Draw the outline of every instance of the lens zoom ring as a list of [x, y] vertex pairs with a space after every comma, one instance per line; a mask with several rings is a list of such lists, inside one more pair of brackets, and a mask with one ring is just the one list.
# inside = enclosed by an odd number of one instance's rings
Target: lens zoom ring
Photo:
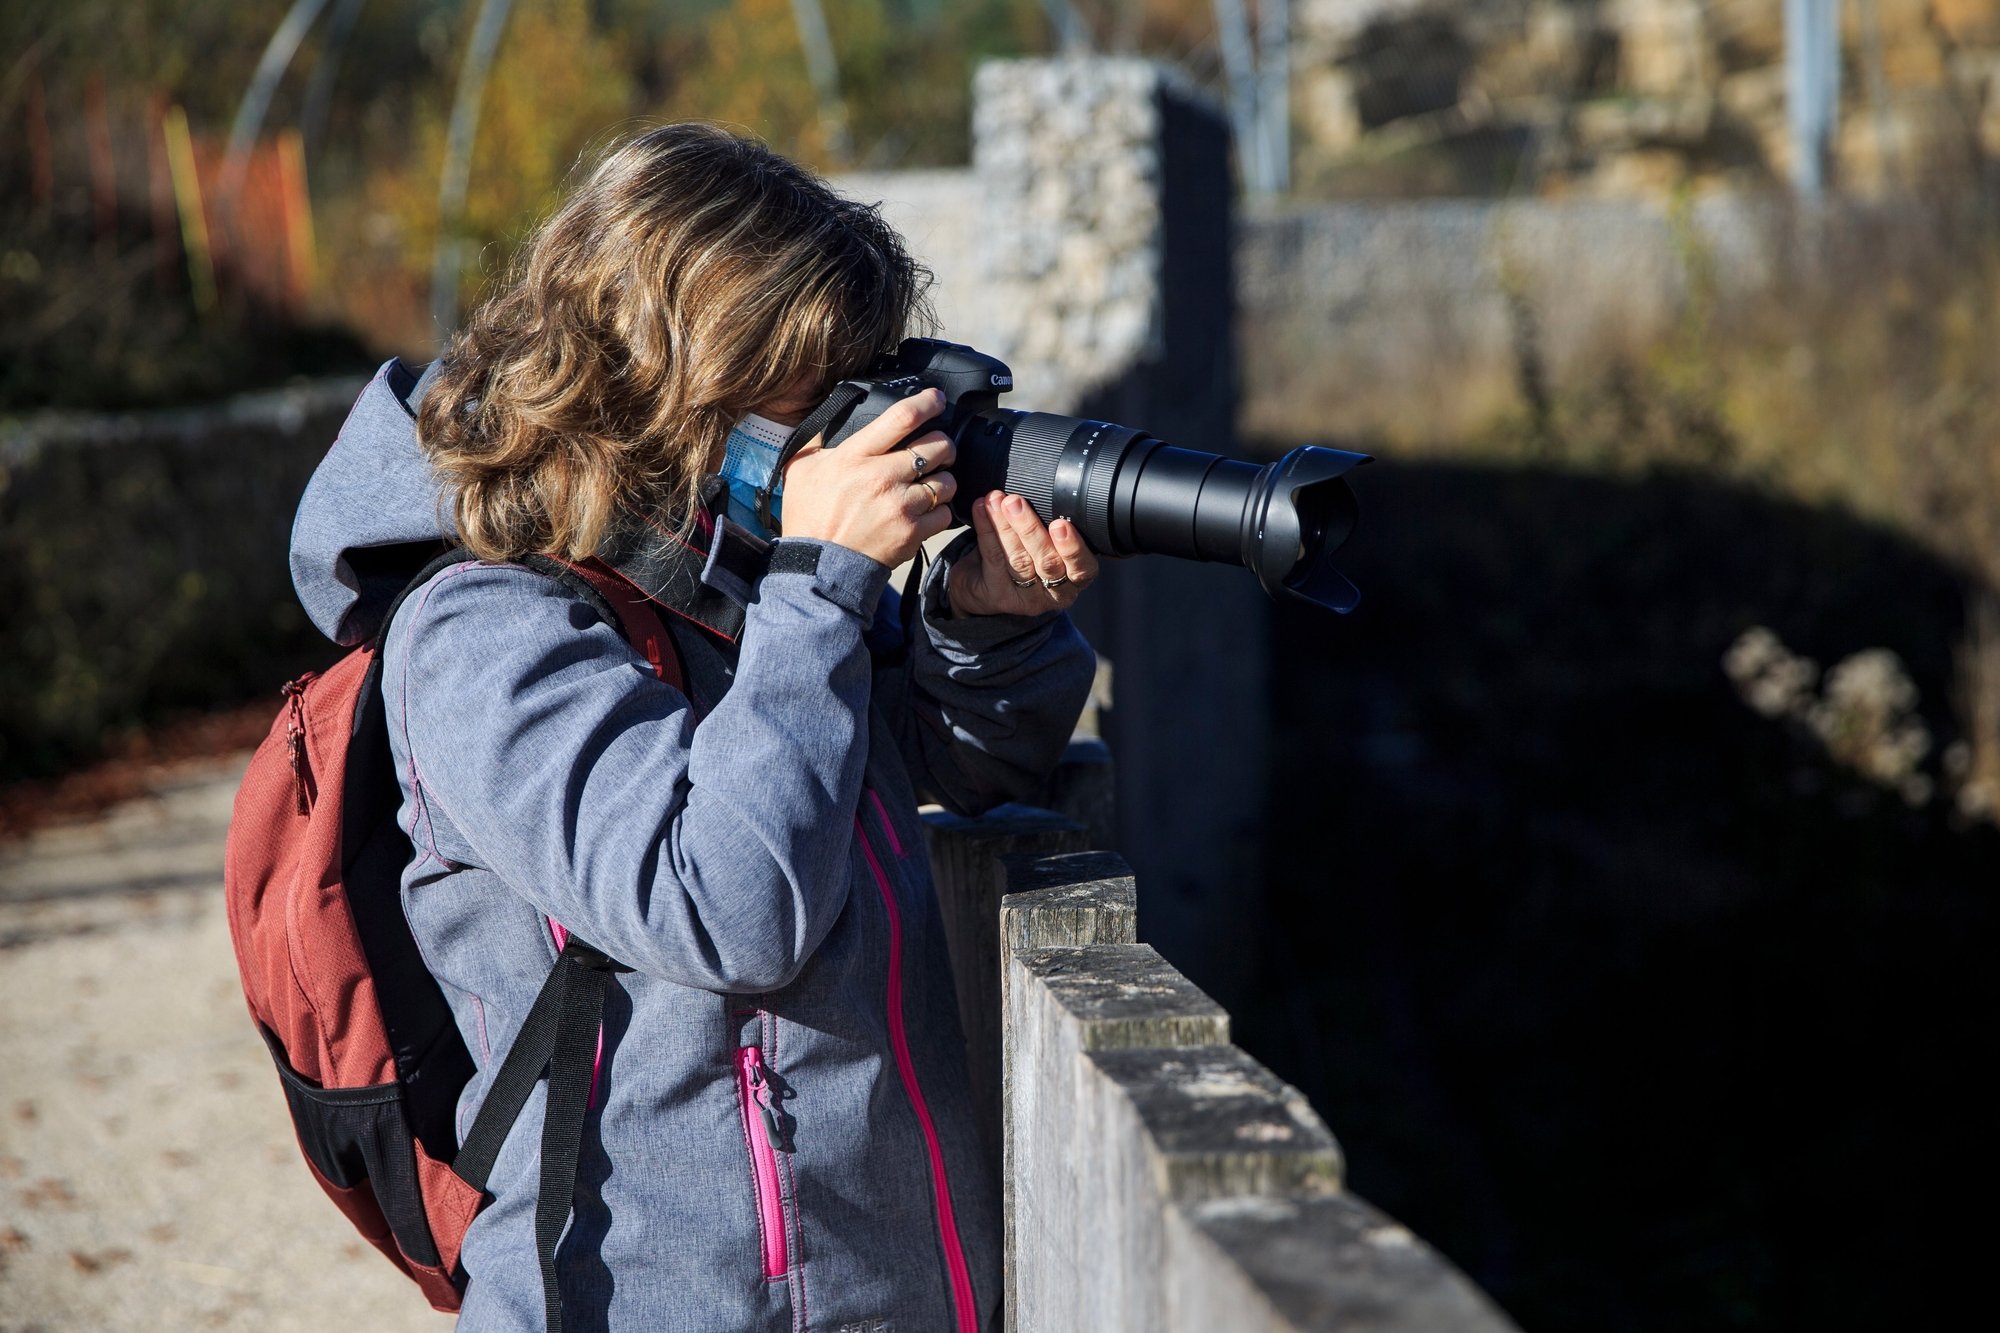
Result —
[[1095, 448], [1084, 472], [1081, 501], [1082, 525], [1085, 537], [1094, 550], [1103, 553], [1115, 551], [1114, 536], [1115, 526], [1110, 512], [1114, 481], [1124, 449], [1107, 446], [1111, 443], [1106, 439]]
[[[1092, 445], [1091, 455], [1084, 473], [1081, 501], [1083, 534], [1094, 550], [1106, 553], [1133, 554], [1130, 537], [1136, 475], [1143, 470], [1143, 460], [1160, 443], [1136, 428], [1107, 424]], [[1128, 508], [1126, 513], [1114, 514], [1113, 509], [1119, 498], [1118, 484], [1121, 476], [1126, 476], [1123, 498]]]
[[1045, 413], [1027, 413], [1016, 422], [1010, 448], [1005, 486], [1008, 493], [1021, 495], [1046, 519], [1053, 516], [1053, 492], [1058, 460], [1075, 421], [1071, 418]]

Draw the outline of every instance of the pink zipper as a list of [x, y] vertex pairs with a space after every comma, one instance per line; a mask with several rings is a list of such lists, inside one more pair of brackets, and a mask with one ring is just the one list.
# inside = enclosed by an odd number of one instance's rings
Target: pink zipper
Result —
[[890, 952], [886, 1000], [892, 1045], [905, 1091], [920, 1124], [928, 1152], [941, 1241], [947, 1264], [958, 1333], [977, 1333], [972, 1284], [956, 1225], [944, 1158], [937, 1132], [917, 1079], [906, 1036], [902, 1000], [900, 915], [893, 888], [859, 816], [854, 822], [864, 852], [887, 911], [890, 931]]
[[776, 1121], [778, 1114], [763, 1062], [761, 1048], [754, 1045], [742, 1047], [737, 1053], [737, 1076], [743, 1130], [753, 1166], [762, 1243], [764, 1274], [767, 1279], [783, 1278], [789, 1271], [789, 1257], [778, 1166], [775, 1147], [780, 1135]]

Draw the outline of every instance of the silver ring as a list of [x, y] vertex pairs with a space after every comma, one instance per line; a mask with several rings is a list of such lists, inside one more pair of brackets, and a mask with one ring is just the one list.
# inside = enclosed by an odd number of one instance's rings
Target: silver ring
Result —
[[930, 498], [930, 504], [925, 512], [927, 513], [936, 508], [940, 502], [940, 491], [934, 482], [926, 479], [918, 483], [928, 491]]
[[926, 460], [921, 454], [912, 450], [910, 456], [916, 476], [920, 478], [928, 465]]
[[1037, 575], [1026, 579], [1015, 579], [1011, 581], [1016, 588], [1026, 588], [1034, 586], [1039, 580]]
[[1053, 580], [1041, 580], [1042, 585], [1045, 589], [1054, 590], [1070, 582], [1069, 576], [1065, 575]]

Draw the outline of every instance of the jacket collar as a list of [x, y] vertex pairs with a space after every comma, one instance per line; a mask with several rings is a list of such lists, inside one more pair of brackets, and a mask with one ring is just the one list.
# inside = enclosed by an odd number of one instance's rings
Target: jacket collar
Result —
[[696, 523], [684, 534], [663, 521], [628, 511], [598, 552], [598, 557], [659, 605], [711, 633], [734, 643], [741, 635], [747, 605], [771, 563], [774, 545], [728, 519], [724, 511], [726, 487], [714, 476], [705, 485]]

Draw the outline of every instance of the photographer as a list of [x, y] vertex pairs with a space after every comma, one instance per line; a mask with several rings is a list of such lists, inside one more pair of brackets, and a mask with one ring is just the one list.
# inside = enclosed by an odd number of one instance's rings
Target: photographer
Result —
[[[1064, 614], [1098, 569], [1073, 523], [1044, 524], [1018, 496], [987, 494], [901, 616], [888, 572], [950, 523], [953, 448], [942, 434], [915, 434], [944, 404], [934, 391], [907, 397], [832, 450], [808, 444], [785, 468], [773, 532], [748, 508], [784, 438], [838, 382], [896, 346], [922, 309], [924, 274], [881, 218], [760, 145], [705, 126], [676, 124], [615, 147], [524, 247], [517, 278], [476, 313], [421, 382], [378, 375], [307, 492], [294, 529], [294, 580], [319, 625], [344, 644], [374, 632], [419, 552], [457, 541], [477, 556], [442, 570], [403, 602], [385, 640], [383, 691], [414, 861], [402, 873], [403, 910], [479, 1069], [458, 1104], [463, 1137], [570, 930], [624, 966], [608, 994], [570, 1216], [554, 1259], [564, 1328], [983, 1330], [998, 1310], [1000, 1215], [975, 1136], [951, 978], [916, 807], [925, 798], [971, 813], [1030, 792], [1059, 759], [1089, 689], [1093, 656]], [[545, 1315], [535, 1216], [545, 1093], [536, 1090], [504, 1142], [463, 1247], [465, 1329], [539, 1328]], [[531, 556], [600, 562], [651, 595], [670, 631], [674, 671], [637, 651], [561, 582], [520, 563]]]

